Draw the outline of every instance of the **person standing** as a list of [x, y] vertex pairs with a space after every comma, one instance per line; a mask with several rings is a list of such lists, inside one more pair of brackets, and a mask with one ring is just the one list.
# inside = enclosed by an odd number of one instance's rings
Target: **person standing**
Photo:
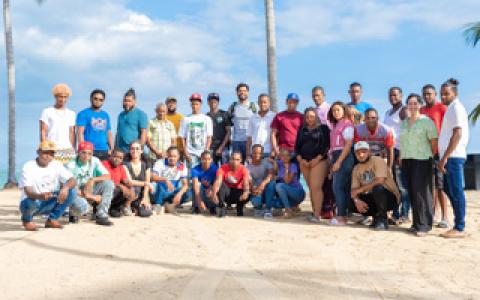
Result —
[[276, 115], [273, 120], [271, 126], [271, 143], [274, 156], [278, 157], [281, 148], [285, 148], [292, 152], [294, 151], [296, 138], [298, 131], [303, 126], [303, 115], [296, 110], [300, 99], [296, 93], [288, 93], [286, 101], [288, 109]]
[[257, 113], [257, 109], [254, 102], [249, 102], [249, 88], [248, 84], [244, 83], [239, 83], [236, 88], [238, 100], [231, 104], [228, 110], [232, 125], [233, 125], [232, 142], [232, 151], [239, 151], [242, 155], [242, 162], [246, 160], [247, 146], [247, 136], [249, 121], [252, 116]]
[[177, 107], [177, 100], [176, 98], [172, 96], [168, 96], [165, 101], [165, 103], [167, 107], [168, 112], [166, 118], [169, 121], [173, 123], [176, 131], [177, 137], [176, 145], [179, 150], [181, 154], [182, 159], [180, 160], [183, 160], [184, 151], [183, 138], [179, 136], [180, 125], [182, 120], [184, 116], [176, 111]]
[[[448, 219], [448, 208], [447, 197], [444, 192], [443, 173], [438, 169], [439, 155], [438, 150], [434, 155], [434, 224], [435, 222], [437, 213], [441, 208], [441, 220], [437, 224], [438, 227], [443, 228], [449, 228]], [[425, 101], [425, 105], [420, 109], [420, 113], [429, 117], [434, 123], [439, 134], [441, 133], [441, 127], [444, 115], [447, 109], [447, 106], [436, 100], [436, 91], [434, 85], [428, 84], [422, 88], [423, 97]]]
[[170, 147], [176, 145], [176, 133], [175, 129], [174, 124], [166, 119], [167, 111], [167, 106], [163, 103], [159, 103], [155, 109], [156, 117], [150, 120], [148, 125], [147, 138], [147, 145], [150, 150], [149, 155], [149, 160], [152, 165], [157, 159], [161, 159], [166, 157], [167, 151]]
[[201, 113], [201, 109], [202, 99], [200, 94], [195, 93], [191, 95], [190, 99], [192, 110], [192, 114], [184, 118], [181, 123], [179, 135], [184, 139], [185, 150], [184, 154], [190, 168], [199, 164], [202, 151], [209, 150], [211, 145], [213, 132], [213, 127], [211, 118]]
[[218, 93], [209, 93], [207, 99], [210, 110], [207, 114], [212, 120], [213, 130], [212, 142], [210, 147], [213, 157], [213, 161], [218, 166], [223, 163], [224, 157], [228, 158], [228, 151], [231, 133], [231, 121], [229, 116], [227, 112], [223, 110], [219, 109], [219, 105], [220, 97]]
[[320, 123], [326, 125], [331, 129], [331, 125], [329, 120], [328, 118], [328, 114], [331, 106], [325, 100], [325, 91], [323, 87], [319, 86], [315, 86], [312, 90], [312, 98], [316, 106], [316, 111], [320, 121]]
[[65, 107], [66, 106], [68, 99], [72, 94], [70, 87], [65, 84], [61, 83], [54, 86], [52, 90], [52, 93], [55, 98], [55, 102], [54, 106], [43, 109], [40, 119], [40, 142], [51, 141], [56, 144], [55, 159], [63, 163], [67, 162], [75, 156], [75, 112]]
[[430, 118], [420, 114], [420, 109], [422, 102], [421, 97], [416, 94], [411, 94], [406, 98], [409, 116], [402, 123], [400, 138], [400, 156], [402, 169], [407, 180], [407, 185], [408, 195], [411, 202], [413, 219], [412, 230], [420, 237], [425, 236], [432, 228], [433, 216], [432, 218], [433, 202], [432, 178], [433, 166], [433, 153], [435, 153], [438, 145], [438, 135], [434, 124]]
[[101, 109], [105, 100], [105, 92], [100, 89], [95, 89], [90, 94], [90, 100], [91, 104], [90, 108], [87, 108], [78, 113], [76, 121], [77, 131], [77, 140], [79, 144], [83, 142], [91, 142], [95, 148], [93, 155], [101, 160], [106, 160], [109, 156], [109, 152], [114, 148], [114, 142], [109, 114]]
[[263, 153], [264, 157], [268, 157], [272, 155], [271, 138], [271, 124], [276, 114], [270, 110], [270, 97], [266, 94], [260, 94], [258, 97], [258, 102], [259, 110], [258, 114], [254, 114], [250, 119], [248, 127], [247, 136], [247, 160], [251, 161], [252, 157], [253, 145], [259, 144], [263, 146]]
[[446, 238], [461, 238], [465, 237], [464, 228], [465, 230], [466, 201], [463, 188], [464, 178], [464, 165], [466, 157], [466, 149], [469, 137], [468, 118], [467, 112], [458, 97], [458, 80], [452, 78], [443, 83], [441, 89], [441, 97], [443, 104], [447, 105], [448, 107], [443, 119], [441, 129], [439, 141], [439, 152], [440, 160], [438, 166], [444, 175], [444, 188], [450, 200], [455, 216], [453, 229], [447, 231], [441, 235]]
[[374, 107], [370, 104], [370, 103], [362, 101], [361, 96], [362, 98], [362, 93], [363, 93], [361, 84], [357, 82], [354, 82], [350, 84], [349, 93], [351, 100], [348, 104], [349, 106], [353, 107], [354, 111], [356, 112], [354, 115], [355, 120], [354, 124], [357, 125], [363, 122], [364, 117], [367, 110]]
[[134, 141], [140, 141], [142, 148], [146, 141], [148, 122], [147, 115], [143, 111], [136, 107], [137, 103], [135, 91], [134, 89], [129, 89], [125, 94], [123, 100], [123, 110], [118, 117], [116, 138], [115, 139], [115, 146], [121, 149], [125, 152], [129, 151], [130, 144]]
[[303, 127], [298, 131], [296, 139], [295, 148], [296, 158], [309, 189], [313, 214], [306, 219], [310, 222], [315, 223], [320, 223], [324, 195], [323, 190], [323, 185], [328, 173], [329, 164], [327, 155], [330, 147], [330, 131], [327, 125], [320, 124], [316, 109], [312, 107], [305, 109], [304, 116]]

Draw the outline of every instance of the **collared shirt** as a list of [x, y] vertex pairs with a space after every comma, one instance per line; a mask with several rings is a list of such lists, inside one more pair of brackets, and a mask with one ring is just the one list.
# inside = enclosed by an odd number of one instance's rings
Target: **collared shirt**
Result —
[[400, 151], [402, 159], [410, 159], [425, 160], [431, 158], [433, 155], [430, 140], [438, 138], [438, 134], [435, 125], [431, 119], [421, 114], [411, 127], [408, 126], [408, 118], [403, 121], [400, 133]]
[[[171, 146], [171, 141], [177, 137], [174, 125], [173, 123], [167, 120], [161, 120], [154, 118], [149, 121], [147, 135], [148, 133], [148, 137], [157, 150], [164, 152]], [[155, 159], [157, 158], [154, 152], [150, 152], [149, 155], [150, 158]]]
[[401, 113], [403, 107], [401, 107], [396, 110], [397, 111], [393, 111], [394, 107], [386, 111], [384, 118], [384, 124], [388, 126], [392, 129], [395, 139], [395, 146], [394, 144], [395, 149], [399, 149], [400, 147], [400, 131], [402, 123], [402, 121], [400, 117], [400, 111]]
[[328, 113], [330, 109], [331, 105], [324, 101], [316, 108], [318, 117], [319, 117], [321, 124], [327, 125], [330, 128], [328, 129], [332, 129], [332, 126], [329, 120], [328, 119]]
[[248, 127], [247, 136], [252, 138], [252, 146], [256, 144], [263, 145], [264, 149], [264, 153], [271, 153], [271, 143], [270, 139], [271, 133], [271, 125], [274, 118], [276, 114], [272, 111], [268, 111], [263, 117], [258, 114], [253, 115], [250, 119]]
[[148, 123], [147, 115], [141, 110], [136, 107], [129, 111], [122, 111], [119, 115], [117, 125], [116, 146], [123, 150], [123, 151], [128, 152], [130, 143], [140, 138], [142, 129], [147, 129]]
[[439, 152], [441, 157], [443, 157], [449, 145], [450, 139], [453, 134], [453, 130], [457, 127], [462, 129], [462, 134], [459, 143], [450, 156], [451, 157], [462, 158], [466, 158], [466, 149], [468, 142], [469, 137], [468, 116], [465, 108], [457, 97], [448, 107], [443, 119], [441, 129], [439, 140]]

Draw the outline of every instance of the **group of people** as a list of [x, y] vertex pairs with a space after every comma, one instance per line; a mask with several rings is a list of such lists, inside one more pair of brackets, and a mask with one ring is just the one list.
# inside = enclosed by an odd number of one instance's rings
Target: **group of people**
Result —
[[54, 106], [44, 109], [40, 119], [40, 142], [36, 159], [25, 163], [20, 180], [22, 192], [20, 207], [22, 221], [26, 230], [36, 230], [38, 226], [31, 220], [35, 214], [48, 215], [45, 227], [60, 228], [64, 226], [57, 220], [68, 210], [69, 221], [75, 223], [92, 208], [92, 217], [98, 225], [113, 225], [109, 217], [133, 216], [148, 217], [153, 214], [174, 213], [186, 202], [192, 201], [192, 212], [211, 214], [224, 218], [228, 209], [236, 209], [237, 216], [243, 216], [245, 205], [251, 201], [255, 216], [271, 220], [278, 211], [286, 218], [294, 218], [307, 194], [300, 180], [302, 174], [310, 197], [312, 212], [307, 222], [319, 223], [321, 218], [328, 219], [331, 226], [344, 226], [352, 214], [364, 215], [360, 221], [378, 230], [387, 230], [390, 223], [410, 222], [410, 207], [412, 211], [411, 231], [417, 236], [425, 236], [435, 225], [448, 229], [447, 196], [451, 203], [455, 218], [453, 228], [441, 234], [447, 238], [465, 237], [465, 197], [463, 189], [463, 171], [469, 134], [467, 114], [458, 97], [458, 80], [448, 79], [440, 88], [440, 103], [435, 87], [429, 83], [422, 88], [422, 94], [409, 94], [403, 104], [402, 88], [390, 87], [388, 94], [391, 107], [385, 114], [382, 123], [378, 112], [372, 105], [362, 100], [362, 86], [356, 81], [349, 86], [350, 102], [325, 102], [325, 89], [320, 86], [312, 88], [312, 97], [315, 107], [309, 107], [302, 113], [296, 110], [301, 98], [294, 92], [286, 96], [286, 110], [276, 114], [270, 110], [269, 94], [259, 94], [257, 102], [249, 101], [249, 84], [241, 83], [236, 86], [237, 101], [230, 103], [226, 111], [219, 108], [220, 96], [217, 92], [207, 95], [208, 114], [201, 113], [203, 97], [196, 93], [190, 95], [191, 114], [184, 116], [177, 112], [177, 98], [171, 97], [156, 106], [154, 118], [148, 120], [146, 113], [137, 107], [136, 91], [129, 89], [123, 97], [123, 110], [118, 117], [116, 136], [112, 133], [109, 114], [102, 109], [106, 96], [104, 90], [94, 89], [90, 95], [91, 106], [76, 114], [65, 106], [72, 91], [66, 84], [58, 84], [53, 88]]

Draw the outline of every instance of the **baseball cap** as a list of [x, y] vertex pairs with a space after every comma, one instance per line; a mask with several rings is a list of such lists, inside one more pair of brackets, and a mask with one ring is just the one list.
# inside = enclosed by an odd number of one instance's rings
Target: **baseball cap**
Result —
[[354, 147], [354, 151], [365, 149], [365, 150], [369, 150], [370, 148], [369, 144], [365, 141], [360, 141], [356, 143]]
[[45, 140], [39, 144], [38, 149], [40, 151], [54, 151], [55, 153], [56, 149], [57, 151], [55, 143], [53, 141]]
[[165, 102], [167, 103], [171, 101], [177, 102], [177, 101], [176, 97], [172, 96], [167, 96]]
[[219, 101], [220, 101], [220, 97], [218, 93], [209, 93], [207, 99], [208, 101], [214, 99], [218, 100]]
[[294, 100], [298, 101], [300, 100], [298, 94], [294, 93], [289, 93], [287, 96], [286, 100]]
[[202, 98], [200, 94], [198, 93], [193, 93], [190, 97], [189, 99], [190, 101], [197, 100], [201, 102], [202, 102]]
[[90, 142], [84, 142], [86, 141], [79, 143], [78, 147], [78, 151], [82, 151], [87, 150], [93, 151], [94, 149], [94, 145]]

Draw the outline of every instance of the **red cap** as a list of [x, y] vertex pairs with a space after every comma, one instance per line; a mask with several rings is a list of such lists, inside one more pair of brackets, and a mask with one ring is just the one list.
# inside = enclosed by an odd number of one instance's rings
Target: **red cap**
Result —
[[202, 102], [202, 96], [198, 93], [193, 93], [190, 97], [190, 99], [189, 97], [190, 101], [197, 100], [201, 102]]
[[78, 147], [78, 151], [82, 151], [87, 150], [93, 151], [94, 149], [94, 147], [92, 143], [90, 142], [82, 142], [80, 143], [79, 143]]

